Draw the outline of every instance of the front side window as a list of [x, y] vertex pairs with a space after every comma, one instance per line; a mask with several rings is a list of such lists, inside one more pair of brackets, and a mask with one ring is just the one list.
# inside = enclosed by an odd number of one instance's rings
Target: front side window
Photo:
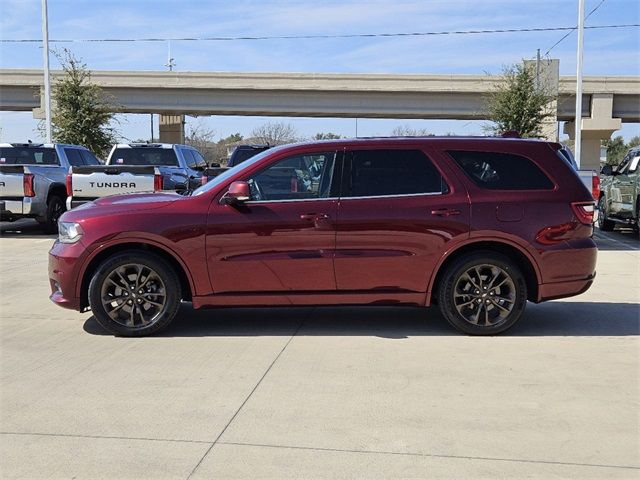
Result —
[[447, 191], [446, 185], [441, 175], [424, 153], [418, 150], [355, 150], [349, 153], [350, 166], [347, 170], [346, 183], [346, 190], [342, 196], [347, 197], [393, 196], [401, 195], [442, 193]]
[[68, 161], [71, 166], [76, 167], [83, 166], [84, 164], [80, 151], [76, 149], [65, 148], [64, 151]]
[[448, 151], [449, 154], [461, 168], [469, 179], [473, 181], [479, 187], [492, 190], [549, 190], [554, 188], [554, 184], [534, 162], [520, 155], [494, 152], [466, 151]]
[[325, 198], [329, 197], [335, 162], [335, 152], [316, 153], [304, 154], [287, 157], [276, 162], [247, 180], [251, 189], [251, 201], [275, 201]]
[[192, 169], [196, 169], [196, 160], [194, 156], [192, 151], [188, 149], [182, 149], [182, 154], [185, 160], [187, 167], [191, 168]]

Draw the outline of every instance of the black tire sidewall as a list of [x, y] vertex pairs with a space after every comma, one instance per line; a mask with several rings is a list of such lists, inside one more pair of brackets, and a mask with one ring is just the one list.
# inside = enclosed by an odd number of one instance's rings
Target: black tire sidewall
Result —
[[59, 217], [55, 219], [52, 218], [54, 214], [55, 208], [54, 208], [57, 203], [61, 205], [62, 209], [62, 214], [66, 210], [65, 203], [63, 199], [57, 195], [52, 195], [49, 199], [47, 203], [46, 215], [41, 223], [43, 232], [50, 234], [54, 234], [58, 232], [58, 227], [57, 222]]
[[[176, 273], [163, 259], [156, 255], [147, 252], [137, 251], [127, 251], [112, 256], [107, 259], [98, 267], [90, 281], [88, 291], [89, 302], [95, 319], [106, 330], [118, 336], [146, 336], [157, 332], [168, 326], [174, 318], [180, 305], [181, 295], [180, 282]], [[122, 325], [112, 320], [103, 307], [101, 299], [101, 288], [108, 275], [117, 267], [128, 263], [135, 263], [147, 266], [155, 271], [161, 278], [165, 285], [167, 297], [164, 311], [154, 323], [146, 327], [140, 328], [133, 328]]]
[[[509, 329], [520, 319], [525, 309], [527, 298], [527, 288], [524, 276], [516, 264], [507, 257], [495, 252], [479, 252], [472, 254], [466, 255], [456, 260], [447, 268], [442, 277], [442, 281], [438, 289], [438, 301], [441, 312], [450, 324], [459, 331], [472, 335], [496, 335]], [[458, 312], [455, 307], [453, 292], [458, 278], [471, 267], [482, 264], [490, 264], [499, 267], [511, 276], [516, 288], [516, 300], [512, 311], [503, 323], [493, 326], [484, 326], [474, 325], [466, 321]]]
[[606, 200], [603, 195], [598, 202], [598, 228], [602, 231], [609, 231], [613, 230], [614, 226], [614, 222], [607, 219], [606, 208]]

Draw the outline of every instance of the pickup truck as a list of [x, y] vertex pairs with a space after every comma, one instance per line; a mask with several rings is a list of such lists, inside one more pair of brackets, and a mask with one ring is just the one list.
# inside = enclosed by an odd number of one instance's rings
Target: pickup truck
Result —
[[70, 209], [98, 198], [115, 194], [171, 190], [179, 192], [186, 192], [194, 189], [207, 182], [204, 172], [207, 166], [205, 160], [198, 150], [189, 145], [149, 143], [115, 144], [108, 157], [105, 166], [74, 167], [69, 171], [66, 182], [67, 190], [67, 208]]
[[572, 165], [572, 166], [583, 183], [591, 192], [594, 200], [597, 202], [600, 196], [600, 179], [597, 172], [593, 170], [580, 170], [570, 149], [563, 145], [562, 145], [558, 152], [568, 163]]
[[601, 173], [603, 177], [600, 196], [598, 203], [599, 207], [598, 226], [602, 231], [612, 231], [616, 224], [624, 224], [633, 227], [639, 234], [640, 218], [640, 146], [630, 150], [617, 168], [607, 165], [602, 168]]
[[56, 233], [58, 219], [65, 209], [65, 178], [69, 169], [82, 166], [96, 167], [101, 162], [86, 148], [78, 145], [22, 143], [0, 143], [0, 221], [13, 221], [25, 218], [35, 218], [46, 233]]

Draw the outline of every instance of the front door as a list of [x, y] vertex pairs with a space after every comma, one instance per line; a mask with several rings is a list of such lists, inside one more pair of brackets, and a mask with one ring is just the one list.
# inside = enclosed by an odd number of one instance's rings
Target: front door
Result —
[[337, 213], [337, 200], [332, 193], [332, 183], [336, 162], [336, 152], [319, 151], [311, 153], [298, 154], [278, 159], [265, 168], [245, 179], [251, 187], [251, 200], [240, 206], [222, 205], [215, 201], [210, 208], [207, 232], [207, 256], [211, 282], [215, 293], [237, 293], [332, 291], [336, 288], [333, 267], [333, 254], [335, 247], [335, 221]]
[[446, 180], [421, 148], [395, 149], [350, 150], [346, 152], [343, 181], [343, 187], [338, 214], [335, 262], [337, 289], [341, 291], [426, 292], [430, 275], [448, 242], [469, 235], [469, 204], [463, 188], [451, 188], [451, 182]]

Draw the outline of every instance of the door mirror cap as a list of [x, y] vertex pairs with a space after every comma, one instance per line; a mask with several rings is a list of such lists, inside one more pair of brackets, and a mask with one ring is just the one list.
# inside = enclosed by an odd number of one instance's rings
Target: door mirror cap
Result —
[[604, 165], [601, 170], [601, 174], [606, 176], [610, 176], [613, 175], [613, 169], [611, 165]]
[[227, 192], [222, 199], [223, 203], [230, 204], [241, 204], [245, 202], [250, 200], [251, 197], [249, 184], [245, 181], [235, 181], [231, 183]]

